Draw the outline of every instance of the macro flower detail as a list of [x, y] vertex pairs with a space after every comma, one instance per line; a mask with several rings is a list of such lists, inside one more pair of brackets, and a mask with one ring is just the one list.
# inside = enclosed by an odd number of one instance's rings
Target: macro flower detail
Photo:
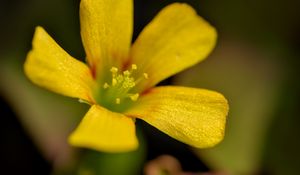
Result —
[[133, 0], [82, 0], [80, 4], [80, 14], [81, 36], [86, 55], [87, 65], [74, 58], [64, 51], [47, 33], [42, 27], [37, 27], [32, 41], [33, 48], [28, 54], [24, 66], [25, 74], [34, 83], [57, 93], [74, 98], [91, 106], [79, 125], [69, 137], [69, 144], [76, 146], [90, 148], [100, 151], [113, 152], [131, 151], [138, 147], [138, 142], [135, 131], [135, 119], [141, 119], [172, 137], [192, 146], [200, 148], [212, 147], [223, 139], [228, 108], [227, 100], [220, 94], [211, 90], [174, 86], [167, 86], [153, 87], [159, 82], [183, 70], [196, 64], [208, 56], [215, 45], [217, 35], [215, 29], [197, 14], [193, 8], [183, 3], [176, 3], [169, 5], [160, 11], [157, 15], [143, 30], [137, 39], [131, 44], [133, 28]]

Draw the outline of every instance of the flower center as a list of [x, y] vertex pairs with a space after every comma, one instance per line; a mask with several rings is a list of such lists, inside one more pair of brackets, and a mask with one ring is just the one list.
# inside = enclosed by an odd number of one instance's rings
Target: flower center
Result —
[[135, 92], [132, 92], [132, 88], [134, 87], [143, 80], [148, 79], [148, 74], [146, 73], [143, 74], [143, 77], [136, 79], [133, 77], [133, 73], [137, 70], [137, 65], [133, 64], [132, 64], [130, 69], [122, 72], [117, 69], [119, 68], [113, 67], [110, 70], [112, 76], [111, 81], [112, 82], [105, 82], [102, 86], [102, 98], [100, 103], [104, 106], [111, 109], [115, 111], [121, 111], [125, 108], [129, 106], [132, 102], [137, 101], [139, 97], [139, 93]]

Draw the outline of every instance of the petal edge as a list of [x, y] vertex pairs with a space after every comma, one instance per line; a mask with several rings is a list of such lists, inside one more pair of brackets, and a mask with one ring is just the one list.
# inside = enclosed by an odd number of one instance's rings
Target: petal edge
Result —
[[164, 86], [150, 89], [148, 93], [143, 95], [136, 104], [136, 105], [127, 111], [126, 114], [143, 120], [157, 128], [172, 137], [197, 148], [205, 148], [214, 146], [222, 140], [224, 136], [225, 127], [228, 110], [228, 104], [226, 99], [219, 93], [212, 91], [201, 89], [182, 87], [178, 87]]
[[169, 5], [160, 11], [156, 17], [144, 28], [133, 45], [130, 54], [131, 62], [135, 64], [139, 67], [138, 72], [141, 76], [144, 72], [149, 75], [149, 79], [147, 83], [141, 84], [139, 88], [141, 90], [147, 89], [153, 86], [159, 82], [189, 67], [194, 65], [207, 57], [214, 47], [216, 42], [217, 34], [215, 28], [213, 27], [201, 17], [197, 15], [196, 11], [189, 5], [182, 3], [174, 3]]
[[28, 54], [26, 60], [24, 64], [24, 69], [25, 73], [30, 80], [34, 83], [40, 86], [60, 94], [71, 97], [83, 99], [87, 101], [92, 103], [94, 101], [92, 95], [92, 88], [94, 85], [94, 81], [89, 68], [83, 63], [79, 61], [72, 57], [59, 46], [47, 33], [42, 27], [36, 27], [33, 40], [32, 42], [33, 48]]

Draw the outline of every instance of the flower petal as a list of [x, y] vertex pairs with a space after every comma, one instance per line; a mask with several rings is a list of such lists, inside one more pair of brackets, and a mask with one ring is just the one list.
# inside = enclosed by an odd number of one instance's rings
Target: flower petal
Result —
[[69, 139], [69, 143], [75, 146], [90, 148], [100, 151], [113, 152], [131, 151], [138, 147], [138, 142], [135, 133], [135, 125], [133, 119], [123, 115], [119, 113], [112, 112], [102, 107], [97, 105], [93, 105], [83, 119], [80, 124], [77, 128], [71, 135]]
[[228, 111], [228, 105], [226, 99], [220, 94], [216, 92], [202, 89], [166, 86], [164, 87], [159, 87], [151, 89], [139, 99], [135, 106], [133, 106], [130, 110], [126, 112], [126, 115], [133, 116], [141, 119], [152, 125], [172, 137], [195, 147], [202, 148], [213, 146], [222, 140], [224, 136], [226, 118]]
[[[80, 14], [81, 34], [84, 47], [87, 55], [87, 59], [89, 63], [92, 68], [98, 71], [106, 67], [108, 71], [112, 66], [120, 67], [120, 64], [124, 62], [125, 59], [127, 59], [129, 50], [131, 44], [131, 40], [133, 28], [133, 4], [132, 0], [81, 0], [80, 9]], [[99, 76], [103, 74], [98, 73]]]
[[139, 74], [147, 73], [149, 76], [149, 80], [145, 83], [140, 85], [139, 90], [146, 89], [153, 86], [162, 80], [187, 68], [197, 63], [205, 58], [211, 51], [215, 45], [217, 35], [215, 29], [199, 16], [196, 13], [190, 5], [179, 3], [175, 3], [166, 7], [147, 25], [134, 43], [130, 54], [131, 62], [139, 66]]
[[79, 98], [91, 102], [93, 102], [91, 89], [94, 83], [94, 81], [89, 68], [83, 63], [75, 59], [66, 53], [47, 33], [42, 27], [37, 27], [34, 36], [32, 44], [33, 46], [32, 50], [28, 54], [24, 66], [25, 73], [30, 80], [36, 84], [60, 94], [72, 97]]

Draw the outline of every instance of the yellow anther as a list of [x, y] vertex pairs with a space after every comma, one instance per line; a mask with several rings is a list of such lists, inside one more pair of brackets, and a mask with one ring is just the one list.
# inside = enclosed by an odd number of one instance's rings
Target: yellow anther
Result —
[[137, 101], [139, 97], [139, 93], [131, 92], [135, 89], [132, 88], [134, 87], [143, 80], [148, 79], [148, 74], [143, 72], [143, 76], [139, 76], [137, 80], [133, 72], [138, 69], [136, 64], [131, 64], [131, 69], [125, 70], [121, 70], [121, 71], [116, 67], [111, 67], [110, 71], [112, 75], [111, 83], [104, 82], [103, 87], [105, 90], [105, 95], [104, 97], [106, 102], [117, 104], [121, 104], [121, 100], [123, 103], [123, 100], [127, 102], [125, 99], [133, 101]]
[[125, 77], [125, 79], [123, 83], [122, 82], [122, 87], [128, 89], [126, 88], [131, 88], [135, 86], [136, 84], [135, 85], [134, 79], [127, 77]]
[[110, 86], [109, 85], [108, 83], [104, 83], [103, 88], [106, 89]]
[[144, 78], [146, 79], [150, 78], [149, 77], [147, 73], [143, 73]]
[[132, 70], [136, 70], [137, 69], [137, 65], [136, 64], [132, 64], [131, 66]]
[[136, 101], [138, 99], [139, 95], [138, 93], [135, 94], [130, 96], [130, 98], [132, 101]]
[[116, 104], [120, 104], [121, 100], [120, 98], [116, 98], [116, 102], [115, 100]]
[[113, 67], [109, 70], [113, 73], [117, 73], [118, 72], [118, 68], [114, 67]]
[[130, 74], [131, 73], [127, 70], [122, 73], [126, 76], [129, 76]]
[[114, 77], [112, 80], [112, 86], [115, 86], [117, 83], [117, 81]]

